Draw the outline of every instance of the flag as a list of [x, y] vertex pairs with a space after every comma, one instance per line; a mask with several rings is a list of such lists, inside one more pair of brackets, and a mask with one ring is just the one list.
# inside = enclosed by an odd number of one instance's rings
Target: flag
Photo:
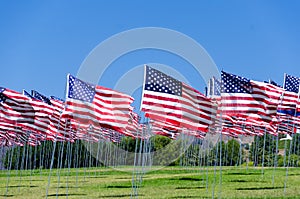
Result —
[[33, 97], [34, 98], [43, 102], [49, 105], [52, 105], [50, 99], [44, 95], [34, 90], [31, 90], [31, 94]]
[[127, 126], [126, 126], [124, 131], [120, 132], [121, 133], [127, 136], [135, 137], [135, 138], [139, 136], [140, 133], [141, 135], [141, 130], [139, 122], [140, 118], [138, 114], [134, 112], [133, 113], [133, 109], [129, 112], [130, 120], [129, 118], [128, 122]]
[[300, 78], [285, 74], [284, 81], [284, 88], [285, 90], [282, 97], [281, 102], [278, 108], [278, 114], [283, 124], [284, 122], [293, 125], [297, 129], [300, 125], [300, 117], [299, 119], [300, 113], [299, 90], [299, 86]]
[[271, 84], [278, 87], [282, 88], [282, 86], [278, 84], [274, 81], [270, 79], [269, 82]]
[[210, 97], [213, 95], [213, 80], [214, 79], [210, 78], [208, 84], [207, 91], [207, 95], [205, 96]]
[[55, 110], [53, 106], [51, 104], [49, 99], [45, 96], [36, 91], [32, 90], [32, 94], [30, 95], [27, 91], [23, 90], [23, 95], [28, 96], [30, 99], [30, 104], [34, 107], [36, 114], [35, 120], [35, 124], [39, 127], [35, 129], [34, 126], [30, 126], [29, 128], [34, 136], [40, 139], [41, 138], [49, 140], [53, 140], [52, 135], [56, 133], [56, 129], [51, 126], [52, 122], [52, 116]]
[[299, 91], [300, 83], [300, 78], [298, 77], [293, 76], [289, 75], [286, 74], [285, 77], [284, 86], [285, 90], [293, 93], [294, 94], [293, 97], [294, 102], [293, 103], [295, 106], [295, 98], [296, 100], [296, 106], [295, 111], [293, 116], [298, 117], [300, 116], [300, 104], [299, 100], [300, 90]]
[[69, 74], [67, 78], [66, 101], [66, 106], [62, 117], [65, 117], [77, 120], [80, 123], [94, 123], [96, 127], [98, 125], [105, 127], [112, 128], [120, 131], [125, 128], [130, 118], [129, 113], [131, 108], [130, 104], [133, 102], [133, 98], [128, 95], [115, 91], [111, 89], [96, 85], [91, 84], [83, 81]]
[[278, 106], [283, 90], [271, 84], [250, 80], [246, 78], [231, 74], [222, 71], [222, 82], [221, 105], [221, 110], [223, 114], [245, 118], [253, 118], [257, 120], [267, 121], [271, 121], [272, 117], [276, 116]]
[[211, 77], [213, 78], [210, 78], [208, 88], [208, 97], [212, 98], [216, 98], [220, 97], [221, 93], [221, 81], [215, 77]]
[[285, 90], [296, 93], [299, 93], [299, 88], [300, 78], [298, 77], [293, 76], [291, 75], [285, 74], [285, 78], [284, 85]]
[[22, 94], [30, 98], [33, 98], [33, 96], [27, 92], [27, 91], [23, 89], [22, 92]]
[[289, 75], [285, 74], [284, 81], [284, 92], [282, 95], [280, 103], [277, 111], [279, 116], [281, 117], [287, 115], [296, 116], [298, 100], [299, 82], [299, 78]]
[[51, 101], [52, 100], [64, 102], [64, 100], [58, 97], [54, 96], [50, 96]]
[[145, 66], [145, 76], [143, 88], [143, 92], [141, 110], [145, 112], [145, 116], [158, 121], [165, 121], [172, 124], [176, 127], [203, 131], [207, 131], [209, 126], [212, 122], [212, 118], [215, 118], [216, 109], [210, 99], [188, 85], [173, 78], [159, 71], [148, 66]]
[[22, 94], [12, 90], [5, 88], [0, 87], [0, 117], [2, 120], [6, 120], [11, 122], [14, 123], [28, 123], [32, 124], [34, 123], [35, 115], [35, 111], [29, 101], [30, 99]]
[[[32, 90], [32, 97], [31, 102], [34, 106], [36, 110], [36, 114], [40, 116], [36, 118], [37, 123], [39, 121], [45, 123], [43, 124], [47, 124], [47, 128], [45, 128], [41, 131], [39, 132], [41, 133], [45, 136], [47, 140], [58, 141], [72, 141], [75, 139], [74, 138], [69, 131], [69, 127], [70, 127], [69, 123], [65, 120], [61, 119], [61, 115], [63, 107], [63, 103], [56, 100], [52, 100], [46, 96], [34, 90]], [[41, 113], [45, 113], [43, 114], [41, 116]]]
[[33, 102], [29, 97], [15, 91], [5, 88], [1, 88], [0, 99], [0, 128], [3, 129], [11, 135], [15, 133], [16, 135], [29, 130], [34, 134], [45, 133], [48, 129], [49, 121], [48, 117], [48, 113], [45, 107], [40, 103], [36, 101]]
[[170, 124], [166, 124], [166, 123], [154, 120], [152, 120], [151, 119], [150, 124], [151, 133], [161, 135], [168, 137], [172, 139], [176, 139], [176, 136], [180, 134], [181, 133], [181, 129], [176, 127], [174, 129], [174, 126]]
[[213, 96], [220, 96], [221, 94], [221, 81], [215, 77], [212, 78], [213, 86]]

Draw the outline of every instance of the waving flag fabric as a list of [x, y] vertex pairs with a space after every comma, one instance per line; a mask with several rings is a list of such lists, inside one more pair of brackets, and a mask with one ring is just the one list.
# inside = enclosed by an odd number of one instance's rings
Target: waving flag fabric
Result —
[[280, 116], [282, 115], [286, 115], [295, 116], [298, 114], [296, 114], [298, 101], [298, 94], [288, 91], [284, 91], [281, 98], [277, 111]]
[[221, 83], [220, 79], [218, 79], [215, 77], [212, 78], [213, 88], [213, 96], [220, 96], [221, 94]]
[[0, 118], [2, 119], [6, 119], [12, 122], [19, 123], [28, 123], [32, 124], [34, 123], [35, 115], [35, 111], [33, 107], [30, 103], [30, 99], [22, 94], [12, 90], [5, 88], [0, 87]]
[[285, 75], [284, 88], [288, 91], [296, 93], [299, 93], [300, 79], [299, 77], [297, 77], [290, 75], [287, 74]]
[[120, 131], [125, 128], [130, 118], [129, 113], [131, 109], [130, 105], [133, 101], [133, 98], [125, 94], [115, 91], [111, 89], [100, 86], [93, 85], [83, 81], [69, 74], [67, 78], [66, 101], [66, 108], [62, 116], [75, 119], [81, 123], [93, 123], [106, 127], [115, 129]]
[[282, 101], [278, 109], [278, 116], [279, 114], [281, 121], [281, 125], [280, 123], [279, 127], [289, 124], [291, 128], [286, 131], [290, 131], [290, 133], [293, 133], [297, 131], [294, 129], [300, 129], [300, 104], [299, 97], [300, 93], [299, 90], [300, 82], [300, 78], [291, 75], [285, 74], [284, 83], [284, 87], [285, 91], [282, 98]]
[[35, 129], [33, 125], [30, 128], [32, 133], [37, 137], [44, 137], [49, 140], [53, 140], [52, 137], [57, 133], [57, 129], [53, 127], [52, 121], [52, 117], [54, 113], [55, 109], [51, 104], [49, 99], [45, 96], [41, 94], [36, 91], [32, 91], [32, 95], [31, 95], [23, 89], [23, 94], [29, 97], [30, 97], [30, 102], [33, 107], [34, 107], [36, 114], [35, 121], [35, 125], [39, 127]]
[[30, 98], [34, 98], [33, 97], [30, 93], [23, 89], [22, 93], [24, 93], [22, 94]]
[[271, 121], [272, 117], [276, 116], [278, 106], [280, 102], [280, 98], [282, 95], [283, 90], [271, 84], [250, 80], [246, 78], [231, 74], [222, 71], [222, 101], [221, 99], [222, 106], [222, 114], [233, 115], [241, 117], [253, 118], [266, 121]]
[[299, 91], [300, 85], [300, 78], [298, 77], [293, 76], [289, 75], [286, 74], [285, 77], [284, 86], [285, 90], [291, 92], [289, 93], [290, 97], [291, 100], [294, 106], [295, 104], [296, 106], [294, 110], [295, 111], [290, 114], [291, 115], [296, 117], [300, 117], [300, 104], [299, 100], [300, 90]]
[[74, 130], [71, 126], [71, 122], [67, 119], [66, 118], [62, 118], [62, 115], [65, 105], [64, 101], [62, 99], [52, 96], [50, 98], [46, 98], [48, 102], [49, 103], [53, 106], [54, 110], [52, 115], [51, 116], [51, 124], [50, 126], [53, 133], [51, 137], [48, 138], [58, 140], [63, 140], [74, 141], [76, 138], [75, 132], [72, 130]]
[[146, 113], [146, 117], [160, 121], [165, 121], [179, 127], [196, 130], [207, 131], [208, 126], [212, 123], [211, 120], [215, 117], [216, 109], [210, 100], [202, 94], [188, 85], [173, 78], [159, 71], [148, 66], [145, 66], [145, 78], [143, 88], [142, 104], [141, 109]]
[[9, 133], [11, 137], [14, 133], [15, 136], [20, 135], [25, 132], [30, 131], [33, 137], [37, 134], [44, 133], [48, 130], [49, 124], [49, 112], [41, 102], [35, 101], [24, 95], [15, 91], [9, 89], [1, 88], [0, 99], [0, 129], [4, 130], [7, 133]]
[[52, 105], [50, 99], [44, 95], [34, 90], [33, 91], [32, 89], [31, 94], [33, 97], [34, 98], [50, 105]]

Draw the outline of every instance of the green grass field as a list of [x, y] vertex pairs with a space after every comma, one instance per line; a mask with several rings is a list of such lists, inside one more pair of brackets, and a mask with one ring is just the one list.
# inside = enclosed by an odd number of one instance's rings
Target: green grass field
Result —
[[[146, 173], [143, 177], [143, 181], [139, 185], [138, 194], [139, 198], [212, 198], [213, 192], [215, 197], [221, 196], [223, 198], [300, 198], [300, 191], [299, 187], [300, 177], [300, 169], [294, 168], [289, 168], [286, 191], [284, 193], [284, 183], [286, 179], [286, 169], [282, 168], [277, 168], [274, 173], [273, 168], [264, 168], [264, 175], [261, 168], [249, 168], [248, 170], [244, 167], [222, 167], [222, 185], [219, 184], [220, 176], [219, 166], [216, 170], [216, 175], [214, 175], [214, 167], [204, 168], [199, 168], [165, 167], [165, 168]], [[129, 198], [132, 191], [132, 172], [119, 171], [115, 169], [107, 168], [83, 168], [81, 169], [71, 169], [69, 172], [67, 169], [57, 170], [52, 170], [51, 181], [48, 194], [48, 198], [65, 198], [99, 198]], [[1, 171], [0, 176], [0, 198], [45, 198], [48, 179], [49, 170], [21, 171], [23, 172], [11, 170], [9, 174], [7, 171]], [[274, 176], [274, 185], [272, 182]]]

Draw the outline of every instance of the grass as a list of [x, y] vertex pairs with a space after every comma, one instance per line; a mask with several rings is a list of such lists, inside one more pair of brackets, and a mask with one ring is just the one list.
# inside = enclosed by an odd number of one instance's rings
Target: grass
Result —
[[[220, 187], [220, 172], [218, 166], [216, 170], [216, 175], [214, 175], [215, 167], [203, 168], [187, 167], [165, 167], [165, 168], [147, 173], [143, 177], [143, 181], [139, 185], [138, 194], [140, 198], [212, 198], [213, 192], [216, 199], [219, 195], [223, 198], [299, 198], [300, 194], [299, 184], [300, 180], [300, 169], [296, 168], [289, 168], [289, 174], [287, 180], [287, 185], [286, 192], [284, 192], [284, 183], [286, 179], [286, 169], [282, 168], [277, 168], [274, 173], [274, 168], [264, 168], [264, 175], [261, 168], [248, 168], [248, 170], [244, 167], [222, 167], [222, 183]], [[109, 168], [83, 168], [79, 169], [72, 169], [52, 170], [50, 187], [48, 193], [48, 198], [78, 198], [130, 198], [132, 187], [132, 172], [125, 172]], [[14, 198], [19, 199], [34, 198], [45, 198], [48, 181], [49, 170], [19, 171], [0, 171], [0, 198]], [[129, 166], [126, 170], [130, 171]], [[274, 176], [274, 185], [272, 180]]]

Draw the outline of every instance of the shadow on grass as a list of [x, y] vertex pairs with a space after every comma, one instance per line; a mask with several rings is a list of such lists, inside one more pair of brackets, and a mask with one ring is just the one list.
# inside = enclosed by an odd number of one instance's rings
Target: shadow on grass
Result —
[[[111, 195], [101, 196], [98, 198], [120, 198], [124, 197], [129, 198], [131, 197], [131, 194], [123, 194], [121, 195]], [[143, 194], [139, 194], [138, 196], [145, 196]]]
[[199, 181], [202, 179], [188, 177], [184, 177], [180, 178], [173, 178], [170, 180], [176, 180], [189, 181]]
[[43, 180], [33, 179], [29, 180], [23, 179], [20, 181], [29, 181], [27, 182], [34, 181], [34, 182], [41, 181], [45, 181]]
[[8, 186], [7, 187], [5, 186], [0, 188], [8, 188], [6, 187], [13, 188], [23, 188], [21, 187], [25, 188], [23, 187], [31, 188], [38, 187], [40, 186], [30, 185], [12, 185]]
[[235, 180], [231, 180], [228, 182], [240, 182], [238, 183], [243, 182], [255, 182], [264, 183], [267, 181], [263, 181], [251, 180], [237, 179]]
[[177, 187], [174, 189], [203, 189], [206, 187], [197, 186], [199, 187]]
[[290, 173], [292, 174], [287, 174], [290, 176], [300, 176], [300, 173]]
[[13, 197], [15, 195], [0, 195], [1, 199], [3, 196], [3, 198], [8, 197]]
[[[88, 181], [84, 180], [86, 181], [82, 180], [83, 181], [79, 180], [77, 182], [75, 181], [69, 180], [67, 181], [63, 180], [62, 180], [58, 183], [66, 183], [67, 182], [71, 184], [72, 183], [79, 183], [77, 184], [83, 183], [90, 182]], [[56, 181], [52, 180], [51, 179], [51, 184], [56, 184], [59, 182], [55, 180]]]
[[72, 186], [59, 186], [59, 188], [67, 188], [69, 189], [72, 188], [70, 189], [74, 188], [78, 188], [80, 187]]
[[244, 187], [246, 188], [242, 187], [244, 188], [236, 188], [236, 190], [267, 190], [278, 189], [282, 189], [285, 187]]
[[87, 178], [108, 178], [108, 176], [90, 176]]
[[[199, 196], [175, 196], [173, 197], [169, 197], [171, 198], [175, 198], [173, 199], [177, 198], [175, 199], [180, 198], [199, 198]], [[211, 198], [209, 197], [200, 197], [203, 198]]]
[[72, 196], [85, 196], [88, 194], [82, 194], [79, 193], [75, 194], [48, 194], [48, 197], [54, 197], [59, 196], [57, 197], [61, 196], [63, 197]]
[[[120, 177], [118, 178], [114, 178], [117, 179], [126, 179], [126, 180], [131, 178], [127, 177]], [[143, 178], [144, 178], [144, 177], [143, 176]]]
[[109, 185], [104, 188], [131, 188], [134, 186], [130, 185]]
[[228, 173], [225, 175], [261, 175], [261, 173], [252, 172], [248, 173], [244, 172], [237, 172], [233, 173]]

